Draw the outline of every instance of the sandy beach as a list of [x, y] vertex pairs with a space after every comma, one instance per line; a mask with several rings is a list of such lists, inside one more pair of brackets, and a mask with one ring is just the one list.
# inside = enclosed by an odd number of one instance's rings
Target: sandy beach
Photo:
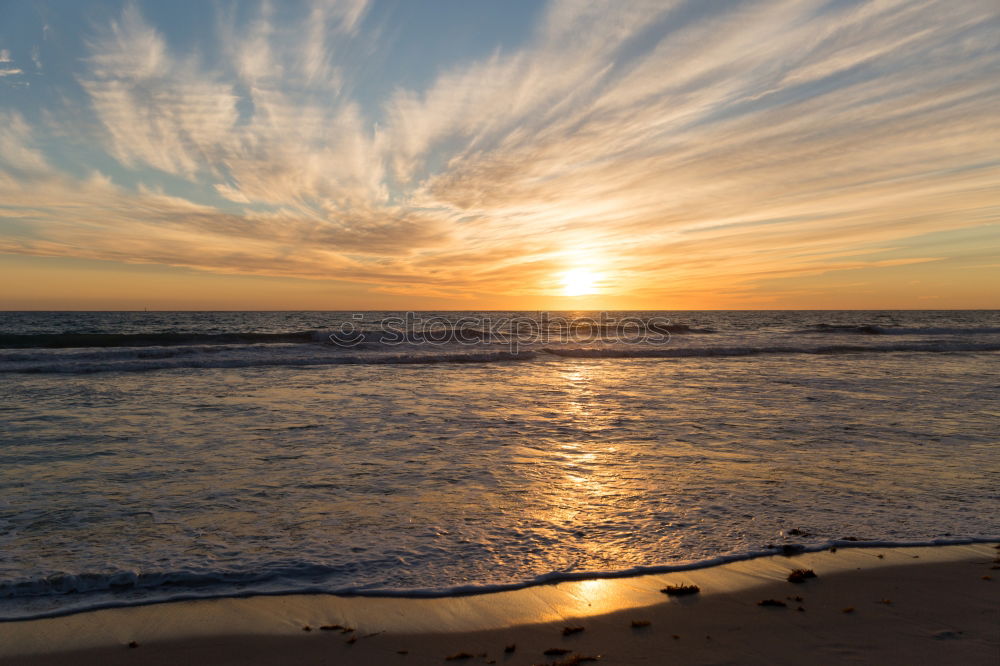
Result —
[[[400, 664], [573, 664], [594, 662], [604, 664], [946, 663], [993, 664], [1000, 658], [1000, 594], [997, 576], [999, 546], [991, 543], [949, 546], [890, 548], [848, 548], [790, 556], [772, 556], [668, 574], [568, 582], [497, 593], [432, 599], [341, 597], [330, 595], [300, 595], [178, 602], [100, 611], [0, 625], [0, 664]], [[698, 586], [698, 593], [673, 596], [662, 592], [669, 586]], [[795, 569], [814, 572], [797, 583], [787, 580]]]

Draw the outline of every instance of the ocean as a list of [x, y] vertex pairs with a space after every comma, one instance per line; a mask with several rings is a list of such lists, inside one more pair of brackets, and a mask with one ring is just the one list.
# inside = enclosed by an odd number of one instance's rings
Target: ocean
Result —
[[625, 574], [699, 565], [792, 549], [846, 545], [962, 542], [1000, 539], [1000, 311], [705, 311], [691, 312], [8, 312], [0, 316], [0, 621], [175, 599], [308, 592], [390, 595], [438, 595], [506, 588], [578, 577]]

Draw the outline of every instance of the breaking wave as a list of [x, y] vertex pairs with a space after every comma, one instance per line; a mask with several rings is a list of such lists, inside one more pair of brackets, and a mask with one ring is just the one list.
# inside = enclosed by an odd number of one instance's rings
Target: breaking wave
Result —
[[11, 350], [0, 353], [0, 373], [65, 374], [84, 374], [104, 372], [139, 372], [188, 368], [233, 368], [395, 364], [484, 363], [543, 360], [547, 357], [625, 359], [721, 358], [761, 355], [802, 354], [823, 355], [902, 352], [925, 353], [1000, 352], [1000, 342], [961, 342], [930, 341], [873, 344], [725, 346], [667, 346], [645, 345], [610, 346], [531, 346], [502, 349], [485, 344], [440, 345], [361, 346], [356, 348], [320, 347], [311, 344], [200, 346], [66, 349], [62, 350]]
[[637, 348], [631, 349], [601, 347], [581, 348], [545, 348], [544, 351], [557, 356], [580, 358], [679, 358], [702, 357], [731, 357], [773, 354], [844, 354], [900, 352], [944, 353], [953, 352], [989, 352], [1000, 351], [1000, 343], [906, 343], [886, 345], [828, 345], [813, 347], [796, 346], [722, 347]]
[[821, 323], [807, 329], [794, 332], [798, 334], [845, 334], [868, 335], [995, 335], [1000, 334], [1000, 328], [992, 327], [909, 327], [883, 326], [871, 324], [851, 325], [838, 325]]

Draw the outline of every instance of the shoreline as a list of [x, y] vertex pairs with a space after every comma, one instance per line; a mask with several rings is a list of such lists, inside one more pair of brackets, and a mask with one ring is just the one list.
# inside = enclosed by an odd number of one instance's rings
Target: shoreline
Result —
[[237, 593], [224, 592], [204, 595], [182, 593], [175, 596], [127, 602], [106, 602], [87, 607], [48, 611], [22, 617], [0, 617], [0, 625], [61, 617], [107, 610], [131, 609], [166, 604], [260, 597], [328, 596], [347, 598], [433, 599], [482, 595], [522, 590], [538, 586], [593, 580], [608, 580], [682, 572], [777, 556], [788, 557], [833, 550], [872, 548], [886, 549], [991, 544], [1000, 544], [1000, 537], [957, 537], [918, 541], [862, 540], [852, 538], [836, 539], [820, 544], [786, 544], [761, 550], [717, 556], [700, 560], [680, 561], [674, 564], [642, 565], [626, 569], [610, 570], [559, 571], [542, 574], [527, 580], [505, 583], [466, 584], [440, 588], [346, 588], [334, 589], [308, 588], [275, 591], [260, 589]]
[[[482, 663], [517, 664], [554, 663], [577, 656], [601, 656], [600, 664], [660, 663], [668, 654], [684, 663], [712, 663], [734, 659], [741, 664], [844, 660], [899, 663], [936, 658], [967, 663], [990, 663], [1000, 652], [1000, 580], [992, 568], [1000, 552], [993, 542], [954, 545], [885, 547], [869, 544], [791, 555], [772, 555], [668, 572], [546, 583], [504, 591], [436, 597], [347, 596], [310, 594], [218, 598], [106, 609], [0, 624], [0, 664], [239, 663], [429, 664], [434, 663]], [[659, 590], [678, 584], [699, 586], [700, 594], [670, 598]], [[813, 569], [818, 577], [795, 585], [786, 578], [793, 569]], [[757, 602], [768, 597], [788, 606], [758, 607]], [[585, 627], [563, 637], [564, 627]], [[545, 655], [546, 649], [570, 651]]]

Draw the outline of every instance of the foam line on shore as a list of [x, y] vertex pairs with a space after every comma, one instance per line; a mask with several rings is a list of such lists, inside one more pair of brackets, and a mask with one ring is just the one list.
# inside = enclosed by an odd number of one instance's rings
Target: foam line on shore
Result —
[[791, 569], [812, 568], [822, 577], [854, 571], [909, 565], [970, 561], [988, 562], [997, 552], [990, 543], [955, 545], [888, 547], [866, 542], [865, 547], [835, 548], [790, 556], [772, 555], [711, 566], [677, 568], [661, 573], [576, 580], [486, 593], [433, 598], [365, 597], [322, 594], [305, 594], [216, 599], [101, 610], [53, 618], [0, 624], [0, 658], [93, 648], [137, 642], [183, 640], [224, 635], [301, 635], [304, 626], [342, 625], [369, 634], [386, 632], [398, 634], [474, 632], [605, 615], [629, 609], [641, 609], [666, 602], [660, 591], [665, 585], [681, 583], [699, 585], [702, 598], [784, 581]]
[[[0, 623], [34, 620], [109, 609], [146, 606], [161, 603], [261, 596], [279, 596], [309, 594], [330, 594], [344, 597], [395, 598], [445, 598], [513, 591], [544, 585], [587, 580], [625, 578], [647, 575], [687, 571], [782, 554], [796, 554], [817, 552], [833, 548], [883, 548], [960, 545], [1000, 541], [1000, 536], [976, 538], [971, 537], [908, 541], [838, 539], [812, 545], [792, 544], [692, 561], [685, 561], [668, 564], [639, 566], [615, 570], [556, 571], [546, 573], [521, 581], [497, 584], [471, 584], [430, 588], [399, 588], [329, 587], [260, 580], [251, 576], [231, 581], [229, 585], [240, 589], [185, 591], [168, 594], [156, 594], [153, 588], [148, 599], [133, 599], [121, 602], [102, 601], [87, 605], [79, 604], [44, 612], [17, 616], [0, 616]], [[116, 576], [108, 585], [122, 589], [123, 582]], [[181, 582], [171, 577], [169, 586], [172, 590]], [[317, 572], [304, 572], [308, 577]]]

